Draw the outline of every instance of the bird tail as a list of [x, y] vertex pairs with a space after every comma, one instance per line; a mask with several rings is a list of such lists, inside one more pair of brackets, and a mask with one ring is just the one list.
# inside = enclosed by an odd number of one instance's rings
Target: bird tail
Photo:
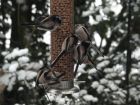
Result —
[[78, 70], [79, 64], [78, 62], [74, 71], [74, 76], [75, 78]]
[[53, 67], [62, 56], [65, 52], [66, 51], [61, 51], [63, 52], [60, 52], [58, 56], [56, 58], [51, 64], [51, 67]]
[[22, 26], [37, 26], [37, 24], [33, 23], [21, 23]]

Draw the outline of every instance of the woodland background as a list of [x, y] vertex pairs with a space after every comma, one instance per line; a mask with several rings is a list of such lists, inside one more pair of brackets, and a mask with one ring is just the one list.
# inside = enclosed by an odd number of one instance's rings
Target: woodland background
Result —
[[22, 26], [21, 23], [30, 22], [34, 22], [36, 18], [40, 16], [45, 14], [49, 14], [50, 0], [1, 0], [0, 3], [0, 105], [67, 105], [140, 105], [140, 0], [74, 0], [74, 20], [75, 24], [80, 23], [84, 24], [89, 22], [90, 26], [90, 33], [95, 39], [96, 44], [105, 56], [104, 58], [100, 57], [93, 51], [90, 52], [96, 62], [97, 67], [103, 71], [104, 75], [100, 76], [96, 71], [96, 70], [89, 65], [82, 64], [79, 69], [79, 73], [75, 80], [86, 81], [85, 83], [75, 84], [80, 90], [68, 95], [64, 95], [62, 94], [56, 95], [52, 92], [53, 93], [48, 93], [51, 103], [49, 103], [46, 97], [41, 98], [45, 93], [34, 88], [35, 84], [35, 80], [37, 72], [44, 62], [50, 62], [50, 44], [46, 41], [46, 37], [48, 38], [50, 33], [46, 33], [37, 30], [32, 34], [32, 28]]

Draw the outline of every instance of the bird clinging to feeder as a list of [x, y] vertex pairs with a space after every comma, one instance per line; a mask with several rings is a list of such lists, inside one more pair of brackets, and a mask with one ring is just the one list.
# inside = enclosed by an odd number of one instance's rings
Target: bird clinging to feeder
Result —
[[53, 31], [57, 29], [61, 24], [62, 20], [60, 16], [56, 15], [52, 15], [48, 16], [44, 16], [40, 17], [41, 18], [34, 23], [23, 23], [22, 25], [30, 26], [34, 28], [34, 29], [46, 31]]

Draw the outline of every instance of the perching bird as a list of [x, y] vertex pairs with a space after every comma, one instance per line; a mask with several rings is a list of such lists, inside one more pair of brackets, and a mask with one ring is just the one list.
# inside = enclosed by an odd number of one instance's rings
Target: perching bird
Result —
[[[86, 41], [90, 41], [91, 44], [92, 42], [90, 34], [84, 25], [80, 24], [77, 24], [75, 27], [75, 34], [81, 42]], [[96, 46], [92, 44], [92, 48], [97, 52], [99, 53], [99, 55], [103, 56], [103, 54], [102, 54], [100, 50], [99, 52], [99, 50]]]
[[48, 68], [49, 69], [40, 69], [37, 75], [36, 82], [36, 87], [47, 89], [52, 85], [54, 85], [60, 83], [60, 78], [66, 73], [61, 73], [53, 71]]
[[37, 23], [25, 23], [21, 25], [24, 25], [31, 26], [36, 29], [46, 31], [53, 31], [57, 29], [61, 24], [62, 20], [60, 16], [56, 15], [51, 15], [47, 17], [42, 16], [42, 20], [38, 21], [35, 22]]
[[79, 65], [81, 65], [83, 63], [87, 56], [87, 52], [88, 52], [90, 46], [90, 42], [81, 42], [81, 43], [77, 45], [77, 46], [74, 50], [74, 60], [77, 64], [75, 69], [74, 72], [74, 78], [76, 76]]
[[82, 42], [78, 45], [77, 46], [74, 51], [74, 60], [77, 64], [75, 69], [74, 72], [74, 76], [76, 76], [79, 65], [81, 65], [85, 60], [89, 60], [95, 68], [95, 69], [99, 71], [96, 67], [94, 62], [92, 60], [90, 56], [89, 55], [89, 50], [91, 46], [91, 45], [90, 41], [85, 41], [83, 42]]
[[78, 39], [75, 35], [71, 33], [71, 36], [66, 37], [63, 42], [61, 47], [61, 51], [54, 61], [51, 63], [51, 67], [53, 67], [60, 58], [65, 54], [73, 50], [74, 50], [74, 48], [77, 44], [78, 43]]
[[78, 38], [80, 41], [91, 41], [90, 33], [88, 31], [84, 25], [80, 24], [76, 24], [75, 27], [75, 31], [74, 29], [75, 34]]

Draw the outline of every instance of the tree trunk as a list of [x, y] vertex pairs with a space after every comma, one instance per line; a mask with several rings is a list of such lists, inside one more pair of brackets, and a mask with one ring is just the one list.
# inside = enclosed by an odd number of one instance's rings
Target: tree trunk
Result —
[[[60, 15], [62, 18], [62, 23], [61, 27], [56, 30], [57, 31], [52, 32], [51, 37], [51, 60], [54, 60], [60, 52], [61, 51], [61, 47], [62, 43], [64, 40], [68, 35], [68, 33], [72, 32], [73, 30], [73, 0], [51, 0], [51, 14], [54, 15]], [[60, 88], [64, 89], [68, 89], [73, 87], [73, 69], [74, 65], [72, 57], [72, 54], [70, 53], [66, 54], [68, 55], [63, 56], [60, 59], [53, 68], [53, 70], [60, 72], [60, 73], [65, 72], [67, 73], [63, 76], [61, 85], [62, 87]], [[64, 88], [63, 86], [64, 84]]]
[[31, 18], [30, 19], [31, 15], [31, 7], [29, 6], [32, 6], [28, 4], [30, 4], [30, 2], [26, 2], [28, 3], [27, 6], [28, 8], [26, 10], [22, 10], [21, 5], [17, 3], [16, 2], [15, 0], [11, 3], [13, 4], [13, 8], [16, 10], [12, 13], [11, 17], [12, 21], [12, 26], [11, 41], [11, 47], [14, 47], [12, 48], [17, 47], [23, 48], [28, 45], [26, 45], [27, 43], [25, 37], [26, 28], [25, 26], [21, 26], [22, 23], [28, 22], [32, 21], [30, 20]]
[[126, 92], [127, 90], [126, 97], [126, 105], [130, 105], [129, 100], [130, 95], [129, 88], [128, 89], [129, 85], [129, 73], [130, 75], [132, 61], [131, 60], [131, 52], [132, 54], [130, 45], [131, 35], [131, 21], [132, 23], [131, 18], [131, 2], [133, 1], [129, 0], [128, 3], [128, 27], [127, 32], [128, 30], [127, 37], [127, 57], [126, 70], [126, 78], [125, 76], [126, 82], [126, 87], [127, 85]]

